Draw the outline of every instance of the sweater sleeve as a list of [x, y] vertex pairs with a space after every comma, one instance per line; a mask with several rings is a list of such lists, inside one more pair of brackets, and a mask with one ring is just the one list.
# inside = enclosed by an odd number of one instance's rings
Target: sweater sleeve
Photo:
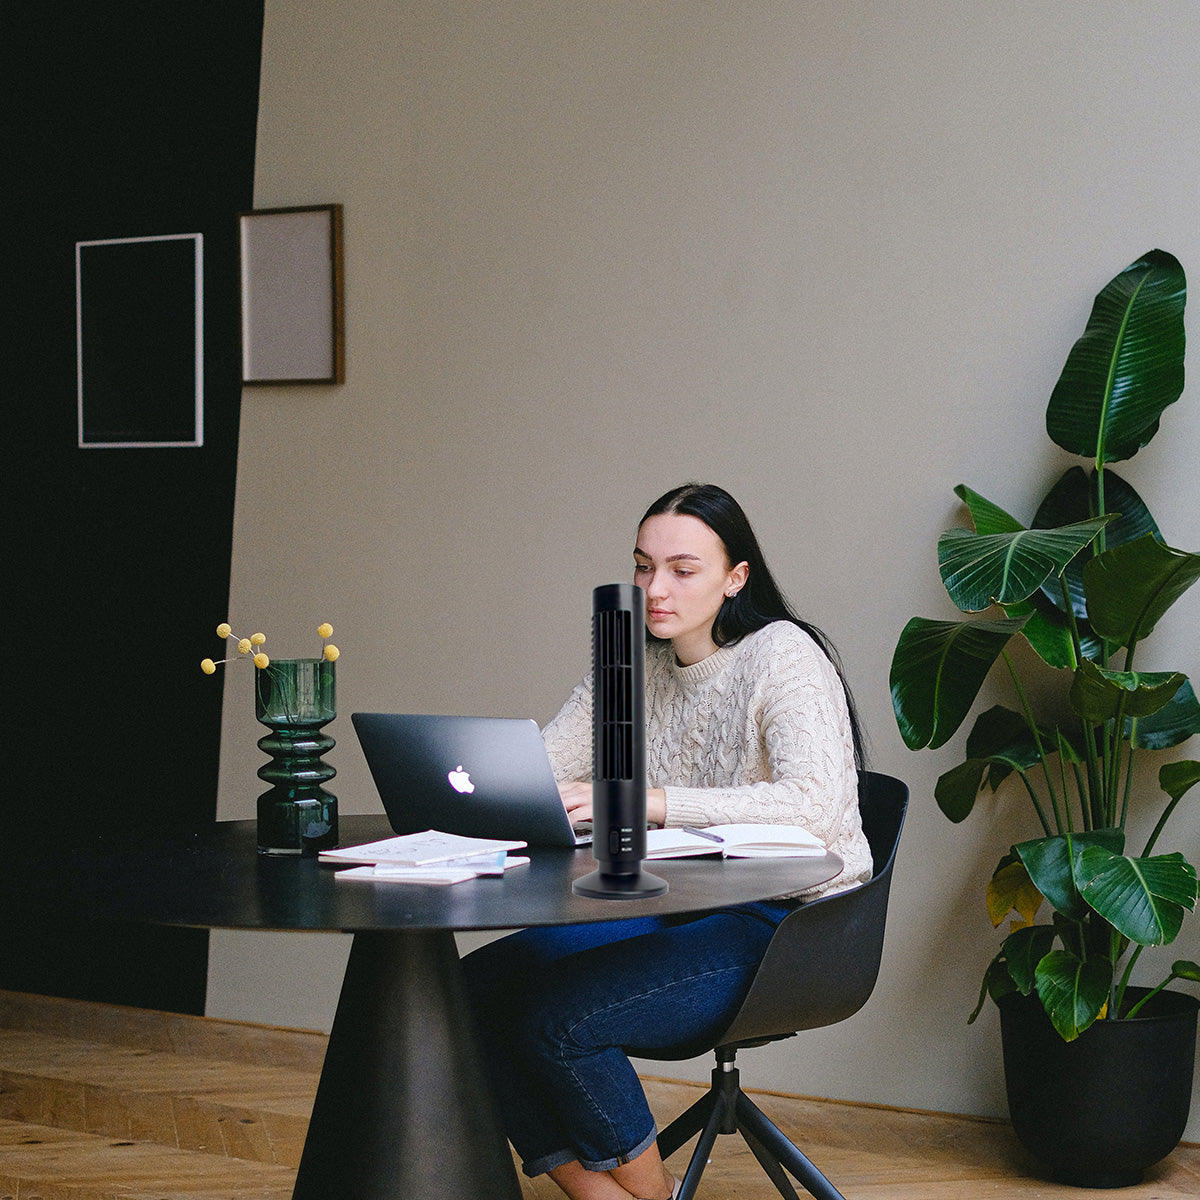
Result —
[[559, 782], [590, 781], [592, 774], [592, 684], [590, 672], [573, 690], [559, 712], [543, 730], [543, 737], [554, 776]]

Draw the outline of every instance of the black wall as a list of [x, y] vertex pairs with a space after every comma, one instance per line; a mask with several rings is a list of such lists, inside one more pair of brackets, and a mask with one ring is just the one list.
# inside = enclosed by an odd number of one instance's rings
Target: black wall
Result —
[[[46, 3], [7, 6], [0, 23], [9, 65], [3, 85], [10, 122], [5, 176], [10, 302], [4, 370], [6, 536], [3, 615], [6, 748], [0, 782], [0, 829], [9, 854], [32, 827], [104, 829], [134, 840], [151, 824], [203, 822], [214, 819], [222, 680], [201, 675], [197, 662], [214, 648], [214, 627], [226, 617], [240, 397], [236, 213], [251, 206], [264, 0], [193, 0], [189, 3]], [[205, 440], [200, 449], [77, 449], [75, 242], [195, 231], [204, 234]], [[203, 1012], [207, 948], [206, 931], [46, 926], [32, 913], [0, 913], [0, 987], [196, 1012]]]

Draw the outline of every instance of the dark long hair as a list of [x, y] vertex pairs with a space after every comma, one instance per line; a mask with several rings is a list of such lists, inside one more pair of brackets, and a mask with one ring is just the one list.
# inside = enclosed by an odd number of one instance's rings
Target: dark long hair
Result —
[[[730, 567], [745, 561], [749, 567], [746, 582], [735, 595], [726, 597], [714, 619], [711, 635], [716, 646], [732, 645], [747, 635], [773, 622], [782, 620], [794, 624], [812, 638], [831, 662], [841, 682], [848, 708], [857, 767], [861, 770], [865, 767], [865, 741], [859, 716], [836, 649], [824, 632], [800, 617], [792, 608], [769, 570], [757, 538], [742, 508], [730, 494], [717, 485], [693, 482], [682, 485], [664, 494], [649, 507], [639, 523], [639, 529], [649, 517], [670, 513], [695, 517], [711, 528], [723, 544]], [[649, 640], [662, 640], [647, 632]]]

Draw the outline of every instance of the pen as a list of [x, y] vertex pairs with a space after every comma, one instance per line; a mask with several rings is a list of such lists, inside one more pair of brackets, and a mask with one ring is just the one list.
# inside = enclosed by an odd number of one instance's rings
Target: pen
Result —
[[693, 827], [686, 827], [681, 827], [683, 831], [720, 844], [724, 844], [724, 839], [717, 835], [707, 831]]

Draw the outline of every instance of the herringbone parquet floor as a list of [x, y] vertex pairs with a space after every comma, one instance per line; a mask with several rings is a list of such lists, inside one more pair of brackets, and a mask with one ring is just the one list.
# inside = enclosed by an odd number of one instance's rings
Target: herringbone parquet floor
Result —
[[[0, 1200], [289, 1200], [326, 1040], [317, 1034], [0, 992]], [[848, 1200], [1078, 1200], [1090, 1193], [1045, 1182], [1017, 1144], [1006, 1123], [760, 1094], [756, 1100], [836, 1183]], [[778, 1194], [737, 1138], [720, 1138], [700, 1187], [701, 1200], [768, 1200]], [[1165, 1200], [1200, 1196], [1200, 1147], [1183, 1146], [1151, 1172], [1144, 1183], [1117, 1193], [1124, 1200]], [[698, 1085], [651, 1079], [646, 1088], [661, 1124], [688, 1106], [698, 1096]], [[521, 1182], [526, 1200], [551, 1200], [561, 1195], [547, 1179]], [[682, 1151], [671, 1164], [681, 1174], [687, 1159]]]

